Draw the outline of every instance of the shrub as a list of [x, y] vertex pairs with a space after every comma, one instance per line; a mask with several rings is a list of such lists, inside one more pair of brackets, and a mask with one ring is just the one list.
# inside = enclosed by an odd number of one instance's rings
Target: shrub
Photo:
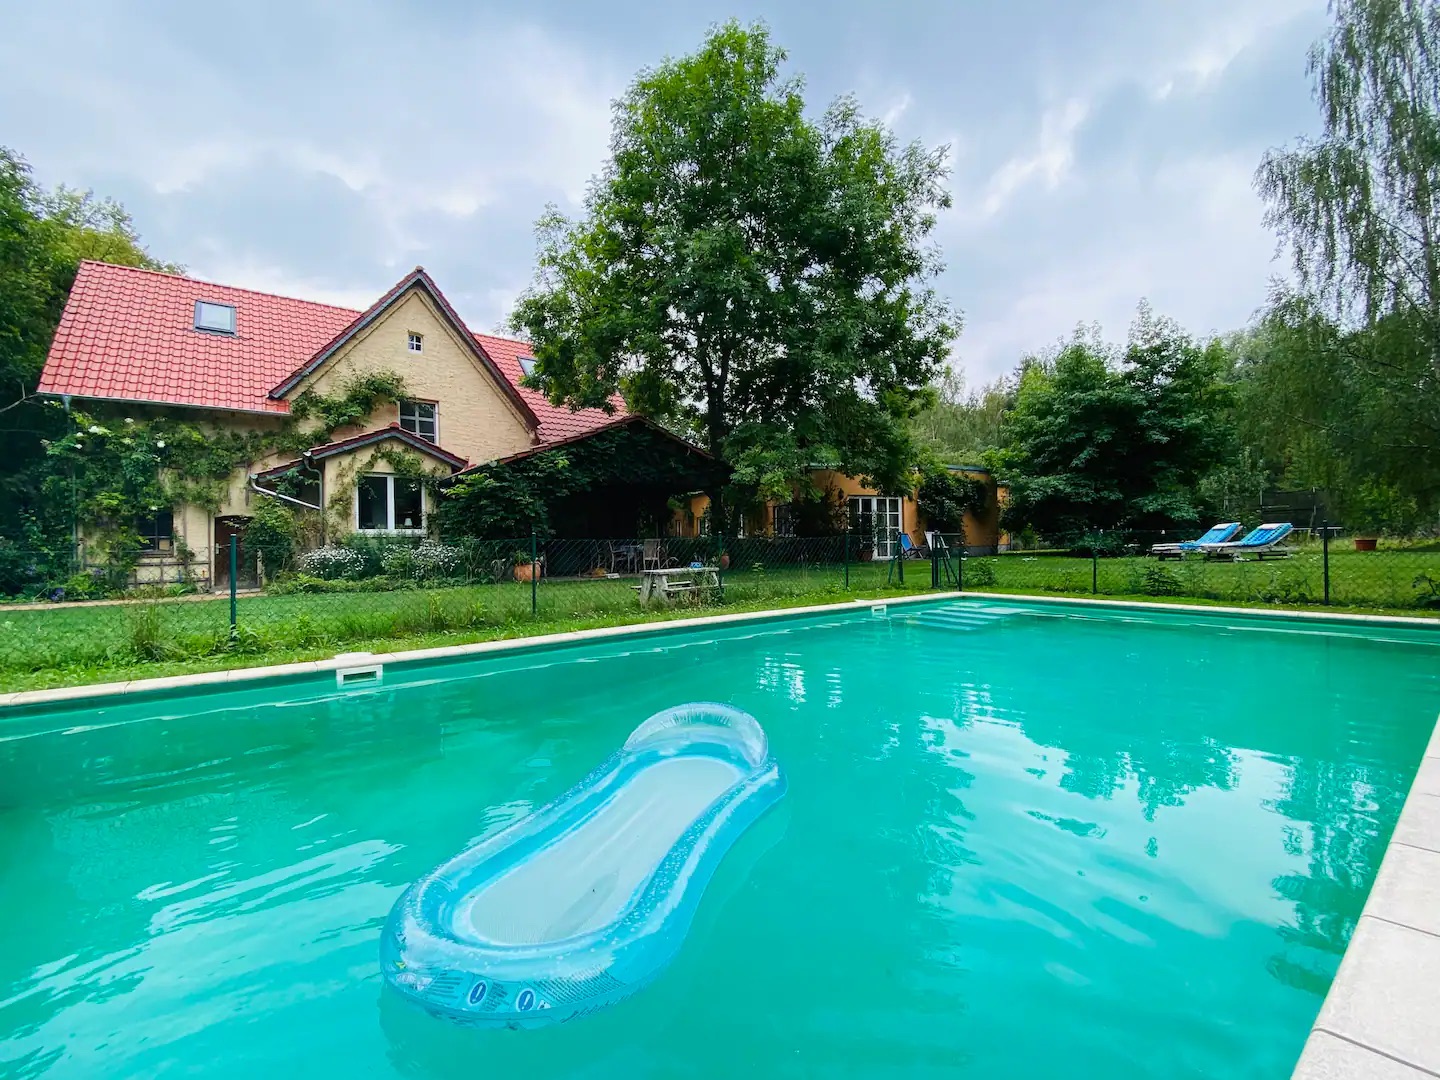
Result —
[[300, 556], [297, 563], [302, 573], [327, 580], [352, 579], [361, 577], [366, 568], [366, 559], [362, 554], [348, 547], [336, 546], [327, 546], [315, 549]]
[[287, 572], [280, 575], [268, 586], [267, 592], [272, 595], [355, 593], [366, 593], [410, 590], [418, 587], [412, 578], [394, 579], [384, 576], [359, 579], [329, 579], [301, 572]]
[[293, 558], [298, 536], [298, 524], [292, 511], [275, 499], [261, 498], [255, 503], [254, 514], [245, 527], [242, 542], [247, 554], [259, 554], [266, 580], [271, 579], [279, 572], [288, 568]]
[[962, 565], [963, 569], [962, 585], [966, 588], [976, 588], [994, 586], [997, 580], [993, 564], [988, 561], [983, 561], [972, 559], [965, 559]]
[[461, 561], [461, 552], [458, 547], [428, 540], [414, 547], [395, 545], [387, 549], [380, 558], [380, 565], [386, 575], [396, 578], [412, 578], [417, 581], [435, 580], [455, 576]]
[[1184, 591], [1181, 581], [1177, 575], [1163, 565], [1157, 563], [1147, 568], [1141, 582], [1141, 590], [1144, 594], [1152, 596], [1179, 596]]

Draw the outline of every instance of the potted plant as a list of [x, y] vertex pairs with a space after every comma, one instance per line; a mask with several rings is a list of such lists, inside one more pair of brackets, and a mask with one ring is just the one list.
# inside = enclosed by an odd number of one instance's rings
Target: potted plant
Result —
[[517, 582], [529, 582], [543, 576], [543, 557], [535, 558], [532, 562], [532, 556], [530, 550], [517, 550], [513, 556], [514, 569], [512, 574]]

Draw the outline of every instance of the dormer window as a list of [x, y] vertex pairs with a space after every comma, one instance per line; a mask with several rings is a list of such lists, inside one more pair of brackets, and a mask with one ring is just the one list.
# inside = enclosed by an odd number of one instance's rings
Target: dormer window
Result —
[[423, 352], [423, 335], [416, 332], [408, 332], [408, 352], [419, 354]]
[[534, 375], [536, 367], [536, 361], [534, 357], [522, 356], [517, 359], [522, 370], [522, 374], [527, 377]]
[[236, 333], [236, 309], [233, 305], [197, 300], [194, 309], [194, 329], [210, 333], [233, 335]]

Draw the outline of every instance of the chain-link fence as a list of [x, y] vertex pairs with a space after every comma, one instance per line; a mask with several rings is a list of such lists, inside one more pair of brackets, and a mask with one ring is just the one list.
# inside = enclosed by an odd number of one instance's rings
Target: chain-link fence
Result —
[[1237, 540], [1221, 546], [1191, 547], [1154, 533], [1098, 534], [1075, 547], [1018, 551], [964, 560], [962, 588], [973, 591], [1152, 598], [1191, 598], [1235, 604], [1314, 605], [1409, 612], [1440, 611], [1440, 541], [1385, 541], [1366, 551], [1374, 541], [1332, 538], [1329, 530], [1318, 529], [1298, 537], [1292, 533], [1271, 546], [1243, 545]]
[[[652, 538], [593, 540], [522, 537], [501, 541], [368, 540], [306, 553], [258, 590], [243, 587], [254, 576], [239, 572], [216, 593], [175, 582], [126, 589], [117, 599], [77, 600], [86, 590], [38, 590], [0, 605], [0, 690], [52, 682], [89, 681], [139, 666], [141, 674], [171, 661], [267, 662], [359, 648], [380, 649], [399, 638], [412, 644], [520, 635], [704, 613], [932, 590], [1198, 599], [1245, 604], [1323, 605], [1419, 612], [1440, 607], [1440, 544], [1385, 544], [1373, 552], [1318, 535], [1262, 551], [1227, 550], [1151, 554], [1154, 536], [1107, 535], [1078, 547], [964, 557], [961, 537], [929, 534], [922, 544], [907, 536], [844, 534], [818, 538]], [[250, 558], [236, 547], [237, 567]]]
[[921, 548], [893, 537], [868, 537], [863, 544], [848, 534], [819, 538], [650, 538], [591, 540], [524, 537], [498, 541], [360, 540], [303, 554], [259, 589], [246, 589], [253, 557], [235, 544], [234, 575], [227, 574], [223, 550], [213, 571], [220, 591], [181, 582], [130, 587], [110, 599], [77, 599], [110, 590], [100, 570], [58, 588], [43, 587], [0, 606], [0, 688], [29, 683], [24, 676], [41, 671], [66, 671], [89, 678], [88, 670], [226, 656], [284, 659], [287, 652], [383, 647], [391, 639], [510, 636], [596, 625], [757, 608], [776, 603], [814, 603], [932, 588], [931, 566]]

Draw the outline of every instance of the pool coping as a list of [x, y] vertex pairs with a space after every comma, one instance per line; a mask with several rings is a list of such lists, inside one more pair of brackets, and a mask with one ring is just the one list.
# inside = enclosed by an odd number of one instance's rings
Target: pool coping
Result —
[[1426, 627], [1440, 632], [1440, 621], [1434, 618], [1210, 605], [1192, 605], [1122, 599], [1065, 597], [971, 591], [946, 591], [891, 597], [857, 598], [842, 602], [646, 622], [518, 638], [510, 638], [389, 653], [346, 652], [322, 660], [226, 669], [169, 676], [26, 691], [0, 692], [0, 712], [9, 707], [67, 703], [92, 698], [219, 685], [324, 672], [357, 665], [392, 664], [499, 653], [619, 637], [646, 635], [660, 632], [836, 612], [864, 607], [913, 604], [958, 599], [974, 599], [1190, 613], [1225, 614], [1330, 622]]
[[[1440, 721], [1438, 717], [1355, 930], [1292, 1076], [1292, 1080], [1421, 1080], [1440, 1076], [1440, 960]], [[762, 622], [852, 610], [967, 599], [1274, 618], [1318, 622], [1440, 628], [1433, 618], [1018, 594], [950, 591], [667, 620], [389, 653], [342, 653], [324, 660], [0, 694], [0, 719], [8, 707], [69, 703], [110, 696], [241, 683], [326, 672], [352, 666], [383, 665], [534, 650], [589, 641], [647, 636], [702, 627]]]

